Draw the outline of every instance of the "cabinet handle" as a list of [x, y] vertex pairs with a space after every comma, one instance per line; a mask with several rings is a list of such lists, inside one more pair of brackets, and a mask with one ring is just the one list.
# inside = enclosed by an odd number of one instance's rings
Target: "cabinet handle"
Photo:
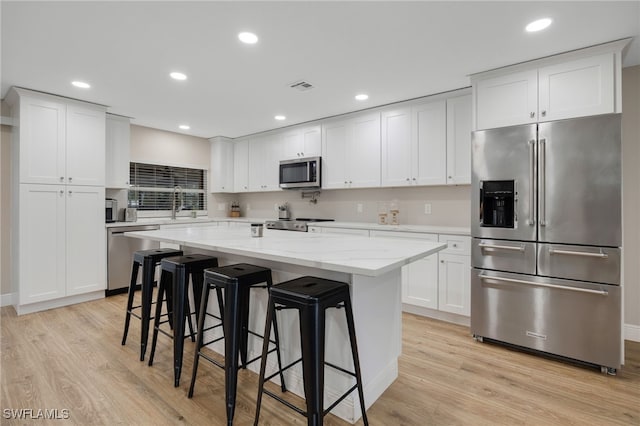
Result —
[[416, 178], [414, 177], [411, 179], [414, 181], [416, 181]]
[[345, 181], [344, 180], [344, 184], [347, 184], [349, 182]]
[[60, 178], [60, 182], [63, 182], [64, 181], [64, 177], [62, 175]]
[[72, 177], [69, 177], [68, 180], [70, 182], [72, 182]]
[[68, 194], [71, 195], [72, 193], [71, 189], [70, 191], [69, 189]]
[[546, 110], [543, 110], [541, 113], [542, 117], [545, 117], [546, 115]]
[[64, 193], [64, 191], [62, 190], [60, 190], [60, 194], [63, 195]]
[[247, 186], [244, 186], [244, 189], [247, 189]]
[[535, 112], [530, 112], [530, 118], [534, 118], [535, 116]]
[[452, 178], [452, 176], [448, 176], [448, 179], [451, 180]]
[[444, 264], [446, 262], [443, 260], [439, 261]]
[[458, 247], [456, 243], [453, 243], [452, 246], [453, 248], [457, 248]]
[[409, 182], [410, 180], [410, 178], [406, 178], [406, 181]]
[[349, 181], [349, 184], [352, 184], [352, 181]]

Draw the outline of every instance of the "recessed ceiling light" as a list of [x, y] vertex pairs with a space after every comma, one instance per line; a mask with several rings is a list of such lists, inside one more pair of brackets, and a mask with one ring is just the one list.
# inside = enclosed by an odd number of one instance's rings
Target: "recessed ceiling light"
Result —
[[179, 125], [179, 128], [183, 130], [189, 130], [190, 128], [190, 126], [188, 125], [182, 124], [184, 125]]
[[359, 94], [355, 96], [355, 98], [356, 100], [361, 101], [367, 100], [369, 96], [365, 94]]
[[238, 36], [239, 40], [247, 44], [253, 44], [257, 43], [258, 39], [257, 35], [253, 33], [247, 32], [242, 32], [238, 34]]
[[286, 119], [286, 116], [282, 115], [277, 115], [273, 118], [275, 118], [275, 120], [277, 120], [281, 121]]
[[170, 77], [176, 80], [186, 80], [187, 78], [187, 77], [184, 73], [176, 72], [171, 72], [170, 75]]
[[527, 32], [536, 32], [544, 29], [548, 27], [552, 22], [553, 21], [549, 18], [544, 18], [532, 22], [528, 24], [525, 28]]
[[73, 81], [71, 84], [76, 87], [80, 88], [87, 89], [91, 87], [90, 84], [87, 83], [82, 81]]

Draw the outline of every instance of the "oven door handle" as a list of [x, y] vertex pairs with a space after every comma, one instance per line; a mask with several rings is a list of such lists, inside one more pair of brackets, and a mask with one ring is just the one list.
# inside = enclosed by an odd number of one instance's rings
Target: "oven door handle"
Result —
[[525, 250], [525, 246], [523, 245], [517, 246], [519, 247], [511, 246], [498, 245], [483, 243], [485, 242], [482, 242], [477, 245], [482, 249], [495, 249], [506, 250], [524, 252]]
[[505, 282], [509, 283], [520, 284], [564, 290], [600, 295], [604, 296], [608, 296], [608, 291], [602, 290], [596, 290], [580, 288], [558, 285], [542, 283], [524, 280], [508, 278], [491, 276], [480, 273], [478, 276], [481, 280], [492, 280]]

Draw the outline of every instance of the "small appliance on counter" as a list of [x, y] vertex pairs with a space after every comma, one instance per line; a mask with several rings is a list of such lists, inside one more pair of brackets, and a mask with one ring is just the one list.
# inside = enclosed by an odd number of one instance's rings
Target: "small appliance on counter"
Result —
[[137, 209], [135, 208], [125, 208], [124, 211], [124, 221], [127, 222], [136, 222], [137, 220]]
[[288, 209], [288, 203], [284, 203], [283, 205], [278, 206], [279, 214], [279, 220], [290, 220], [290, 213]]
[[231, 203], [231, 208], [229, 216], [232, 217], [240, 217], [240, 207], [239, 202], [235, 201]]
[[309, 223], [320, 222], [333, 221], [333, 219], [302, 218], [298, 218], [294, 220], [282, 220], [266, 221], [264, 226], [268, 229], [272, 229], [292, 231], [307, 232]]
[[105, 219], [106, 223], [113, 223], [117, 221], [117, 214], [118, 210], [117, 203], [118, 205], [117, 200], [109, 198], [105, 200]]

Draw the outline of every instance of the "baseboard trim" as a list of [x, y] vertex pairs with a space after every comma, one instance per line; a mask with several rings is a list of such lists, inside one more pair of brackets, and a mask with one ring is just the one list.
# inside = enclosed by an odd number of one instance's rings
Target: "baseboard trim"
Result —
[[100, 299], [105, 297], [105, 292], [103, 290], [71, 296], [41, 302], [19, 305], [16, 304], [16, 310], [18, 315], [28, 314], [45, 310], [57, 308], [79, 303]]
[[624, 339], [636, 342], [640, 342], [640, 325], [626, 324], [624, 326]]
[[0, 297], [0, 307], [9, 306], [14, 304], [14, 293], [8, 293], [6, 294], [1, 294]]

